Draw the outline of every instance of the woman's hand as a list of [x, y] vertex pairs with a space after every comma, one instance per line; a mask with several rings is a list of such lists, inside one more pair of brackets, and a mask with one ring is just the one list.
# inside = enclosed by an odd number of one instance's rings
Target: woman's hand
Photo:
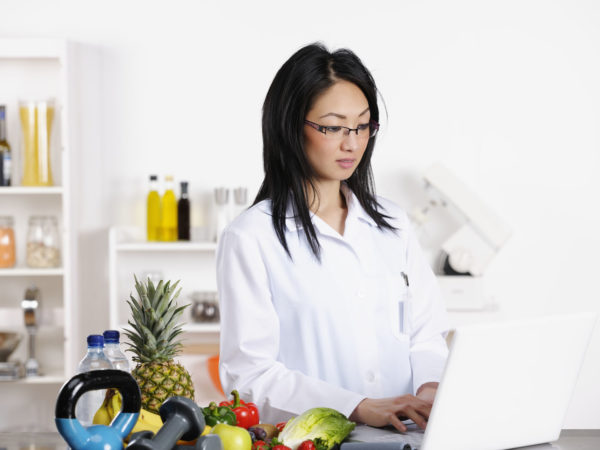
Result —
[[363, 423], [375, 427], [381, 427], [390, 424], [401, 432], [405, 432], [408, 428], [402, 422], [400, 418], [406, 419], [410, 419], [418, 425], [421, 429], [425, 429], [431, 410], [432, 404], [416, 396], [410, 395], [403, 395], [403, 396], [379, 399], [371, 399], [367, 398], [361, 401], [350, 416], [350, 420]]
[[429, 382], [422, 385], [417, 389], [416, 396], [427, 403], [433, 406], [433, 404], [439, 383], [437, 382]]

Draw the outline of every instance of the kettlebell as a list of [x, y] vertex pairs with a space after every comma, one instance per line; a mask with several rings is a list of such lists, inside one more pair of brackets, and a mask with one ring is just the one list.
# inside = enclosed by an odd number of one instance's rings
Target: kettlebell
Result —
[[[55, 421], [58, 431], [73, 450], [123, 450], [123, 440], [130, 432], [137, 422], [141, 405], [141, 394], [137, 382], [129, 373], [121, 370], [109, 369], [105, 370], [94, 370], [75, 375], [61, 387], [55, 406]], [[100, 425], [93, 425], [86, 428], [75, 418], [75, 409], [77, 402], [85, 392], [92, 390], [114, 388], [120, 391], [122, 398], [122, 410], [115, 417], [110, 426]]]

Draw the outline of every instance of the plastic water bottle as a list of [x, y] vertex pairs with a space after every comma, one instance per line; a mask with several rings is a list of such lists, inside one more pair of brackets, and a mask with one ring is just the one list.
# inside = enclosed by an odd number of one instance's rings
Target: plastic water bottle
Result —
[[104, 342], [104, 354], [111, 362], [113, 369], [129, 372], [130, 370], [130, 365], [128, 359], [121, 349], [119, 343], [120, 334], [119, 331], [113, 330], [107, 330], [103, 332]]
[[[81, 373], [93, 370], [108, 369], [112, 369], [112, 364], [103, 352], [104, 343], [104, 339], [102, 335], [89, 335], [87, 338], [88, 352], [78, 365], [78, 373]], [[105, 396], [106, 390], [95, 390], [84, 393], [77, 403], [76, 410], [76, 417], [83, 426], [88, 426], [92, 425], [93, 418], [96, 412], [101, 406]]]

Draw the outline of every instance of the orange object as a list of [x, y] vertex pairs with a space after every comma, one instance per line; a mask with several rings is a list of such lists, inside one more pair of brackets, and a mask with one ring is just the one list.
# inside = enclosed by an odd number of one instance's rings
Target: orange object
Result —
[[213, 384], [218, 391], [225, 395], [222, 387], [220, 382], [219, 371], [219, 355], [215, 355], [208, 358], [207, 362], [209, 375]]
[[16, 261], [15, 248], [15, 240], [14, 231], [12, 227], [12, 219], [7, 217], [0, 217], [0, 268], [7, 268], [14, 267]]

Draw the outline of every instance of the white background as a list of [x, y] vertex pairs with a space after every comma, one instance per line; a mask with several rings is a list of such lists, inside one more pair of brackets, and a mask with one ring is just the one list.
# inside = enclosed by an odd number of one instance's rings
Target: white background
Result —
[[[597, 283], [599, 238], [600, 148], [598, 127], [600, 115], [600, 3], [592, 1], [330, 1], [88, 1], [0, 1], [0, 37], [65, 37], [75, 43], [73, 96], [77, 121], [72, 126], [76, 194], [73, 207], [76, 215], [79, 276], [80, 326], [81, 336], [108, 319], [106, 228], [116, 224], [143, 224], [148, 173], [169, 174], [190, 181], [196, 226], [209, 222], [211, 190], [217, 186], [246, 186], [253, 197], [262, 177], [260, 114], [263, 97], [277, 69], [298, 47], [320, 39], [332, 48], [352, 48], [372, 71], [388, 109], [373, 161], [377, 192], [410, 208], [420, 173], [432, 162], [442, 162], [479, 194], [513, 229], [513, 236], [494, 261], [486, 276], [486, 288], [497, 304], [498, 312], [453, 316], [460, 322], [567, 311], [600, 310]], [[600, 428], [600, 331], [596, 329], [566, 422], [567, 428]]]

